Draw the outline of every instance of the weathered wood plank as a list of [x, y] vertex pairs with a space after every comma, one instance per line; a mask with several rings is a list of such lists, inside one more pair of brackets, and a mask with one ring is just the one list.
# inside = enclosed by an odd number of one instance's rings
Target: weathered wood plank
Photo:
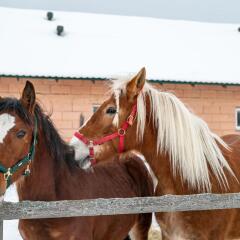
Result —
[[85, 216], [111, 215], [122, 214], [128, 214], [152, 212], [166, 212], [179, 211], [223, 209], [236, 208], [240, 208], [240, 194], [208, 194], [186, 195], [167, 195], [159, 197], [130, 198], [116, 199], [105, 199], [83, 200], [49, 202], [41, 202], [37, 201], [35, 202], [25, 201], [17, 203], [4, 202], [0, 204], [0, 219], [22, 219], [45, 218], [55, 218], [64, 217]]

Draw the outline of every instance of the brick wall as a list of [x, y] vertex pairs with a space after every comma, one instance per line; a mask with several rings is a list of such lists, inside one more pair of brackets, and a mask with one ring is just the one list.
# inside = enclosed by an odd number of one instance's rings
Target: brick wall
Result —
[[[100, 104], [103, 100], [107, 98], [107, 81], [76, 80], [61, 80], [57, 81], [48, 79], [29, 79], [35, 86], [38, 99], [46, 111], [53, 112], [52, 117], [53, 120], [66, 140], [70, 139], [74, 131], [79, 128], [80, 120], [80, 113], [82, 113], [86, 119], [92, 114], [93, 106]], [[235, 132], [235, 108], [240, 106], [240, 87], [234, 86], [229, 86], [225, 87], [216, 85], [197, 85], [193, 86], [188, 84], [154, 84], [160, 89], [173, 92], [190, 108], [198, 115], [208, 122], [211, 129], [218, 134], [221, 135]], [[2, 77], [0, 80], [0, 96], [12, 96], [19, 97], [22, 90], [27, 79], [8, 78]]]
[[193, 86], [189, 84], [165, 84], [159, 87], [167, 91], [171, 91], [175, 93], [190, 109], [205, 120], [213, 131], [220, 135], [223, 135], [231, 133], [237, 133], [235, 126], [235, 108], [240, 106], [240, 86], [231, 86], [209, 85], [197, 85]]

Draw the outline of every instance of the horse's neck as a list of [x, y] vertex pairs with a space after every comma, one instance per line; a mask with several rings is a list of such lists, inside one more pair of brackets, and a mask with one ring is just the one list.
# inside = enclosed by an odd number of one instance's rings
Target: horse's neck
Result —
[[67, 172], [68, 168], [60, 168], [54, 161], [50, 155], [47, 151], [43, 151], [43, 149], [46, 149], [43, 144], [39, 143], [36, 152], [34, 159], [31, 164], [31, 172], [30, 176], [24, 177], [17, 183], [17, 188], [20, 201], [21, 200], [56, 200], [56, 184], [57, 178], [62, 174], [67, 175], [61, 172], [66, 170]]
[[[158, 180], [158, 184], [157, 188], [158, 194], [186, 194], [193, 192], [187, 188], [189, 187], [183, 185], [182, 181], [179, 175], [174, 176], [172, 168], [168, 154], [161, 153], [157, 152], [157, 148], [156, 143], [157, 140], [154, 131], [149, 126], [145, 131], [143, 141], [141, 144], [134, 142], [132, 137], [128, 138], [126, 142], [127, 150], [135, 149], [142, 153], [152, 169], [155, 175]], [[136, 129], [132, 128], [129, 132], [130, 137], [136, 135]]]
[[158, 181], [158, 184], [156, 190], [158, 195], [173, 194], [189, 194], [193, 192], [187, 189], [189, 188], [184, 187], [184, 186], [181, 179], [179, 175], [174, 176], [168, 155], [162, 154], [156, 154], [153, 149], [151, 154], [150, 147], [149, 149], [142, 152], [145, 157], [146, 158], [156, 177]]

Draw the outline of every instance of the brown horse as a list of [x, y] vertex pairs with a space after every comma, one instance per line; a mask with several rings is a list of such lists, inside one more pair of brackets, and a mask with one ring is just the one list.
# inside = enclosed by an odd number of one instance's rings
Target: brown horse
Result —
[[[98, 162], [103, 161], [104, 152], [110, 156], [112, 151], [119, 152], [135, 149], [142, 153], [150, 165], [158, 180], [156, 195], [173, 194], [187, 194], [207, 192], [221, 193], [228, 192], [240, 192], [239, 180], [240, 176], [240, 137], [236, 135], [225, 136], [221, 139], [210, 131], [206, 123], [187, 109], [179, 99], [171, 93], [159, 91], [146, 82], [146, 73], [144, 68], [131, 79], [113, 81], [111, 88], [112, 92], [111, 96], [100, 106], [98, 110], [75, 135], [71, 142], [76, 151], [76, 159], [82, 164], [86, 166], [88, 156]], [[240, 238], [240, 210], [221, 210], [193, 212], [163, 213], [157, 213], [157, 219], [163, 233], [163, 239], [193, 239], [208, 240], [233, 239]]]
[[[74, 158], [74, 150], [62, 140], [48, 116], [44, 114], [40, 107], [35, 101], [35, 93], [33, 85], [27, 82], [20, 100], [9, 98], [0, 98], [0, 158], [1, 162], [0, 167], [0, 184], [1, 196], [5, 191], [7, 186], [14, 182], [17, 182], [17, 189], [20, 200], [42, 200], [47, 201], [64, 200], [123, 197], [132, 197], [149, 196], [153, 195], [153, 186], [152, 181], [147, 169], [138, 154], [130, 152], [123, 155], [114, 157], [109, 163], [97, 166], [90, 171], [86, 171], [78, 167]], [[148, 231], [151, 224], [151, 214], [141, 214], [137, 215], [128, 215], [110, 216], [63, 218], [55, 219], [24, 220], [20, 220], [19, 226], [20, 232], [24, 240], [44, 240], [53, 239], [64, 240], [68, 239], [75, 240], [123, 240], [131, 229], [133, 230], [133, 235], [136, 239], [147, 240]]]

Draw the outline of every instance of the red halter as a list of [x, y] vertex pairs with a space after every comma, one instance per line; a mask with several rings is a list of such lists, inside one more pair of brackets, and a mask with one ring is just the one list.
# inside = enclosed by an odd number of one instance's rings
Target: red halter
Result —
[[89, 149], [89, 154], [91, 161], [92, 165], [96, 163], [96, 161], [94, 157], [94, 146], [103, 144], [104, 143], [112, 140], [119, 137], [119, 141], [118, 152], [121, 153], [124, 151], [124, 140], [126, 132], [129, 126], [132, 126], [136, 117], [137, 111], [137, 104], [135, 104], [132, 109], [131, 113], [128, 117], [126, 121], [122, 124], [121, 128], [118, 129], [115, 133], [108, 135], [96, 140], [90, 140], [83, 135], [78, 132], [75, 132], [74, 136], [87, 145]]

